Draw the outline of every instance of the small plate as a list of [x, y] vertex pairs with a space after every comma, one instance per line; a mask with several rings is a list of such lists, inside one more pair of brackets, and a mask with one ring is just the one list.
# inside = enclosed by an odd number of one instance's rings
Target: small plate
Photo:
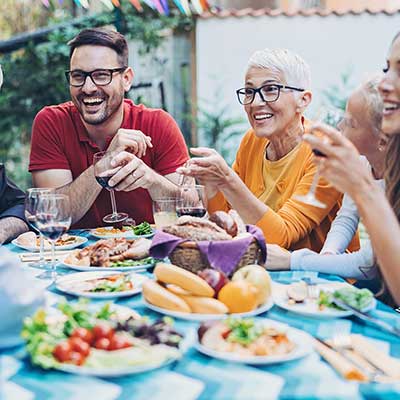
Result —
[[134, 271], [146, 269], [150, 268], [154, 266], [154, 263], [144, 264], [133, 266], [108, 267], [90, 266], [82, 266], [70, 264], [64, 261], [63, 261], [62, 265], [70, 269], [77, 270], [75, 271], [90, 272], [99, 271], [118, 272], [116, 271], [125, 272]]
[[142, 283], [148, 278], [142, 274], [130, 273], [129, 277], [133, 284], [133, 289], [119, 292], [89, 292], [79, 288], [79, 284], [89, 280], [99, 279], [115, 275], [115, 272], [81, 272], [63, 276], [57, 279], [55, 284], [57, 289], [67, 294], [96, 299], [113, 299], [115, 298], [132, 296], [141, 292], [142, 290]]
[[[286, 292], [289, 285], [283, 285], [275, 283], [273, 285], [273, 295], [275, 304], [281, 308], [294, 313], [313, 318], [326, 319], [347, 317], [353, 315], [352, 311], [344, 310], [339, 310], [332, 308], [326, 307], [322, 310], [318, 309], [317, 299], [306, 299], [303, 303], [288, 304], [288, 297]], [[334, 290], [348, 286], [350, 285], [342, 282], [322, 281], [316, 285], [319, 289]], [[366, 312], [376, 308], [376, 300], [373, 298], [370, 304], [361, 311]]]
[[[86, 243], [89, 240], [85, 237], [73, 235], [69, 235], [75, 238], [75, 242], [65, 245], [56, 245], [55, 248], [57, 250], [70, 250], [78, 247]], [[37, 252], [40, 251], [40, 246], [28, 246], [22, 245], [18, 243], [17, 239], [13, 239], [11, 243], [20, 248], [29, 251], [33, 252]], [[45, 251], [49, 251], [52, 247], [46, 248], [48, 247], [45, 247]]]
[[211, 357], [230, 362], [240, 363], [241, 364], [265, 365], [281, 363], [295, 360], [303, 357], [312, 352], [313, 346], [312, 347], [313, 339], [308, 333], [303, 331], [278, 322], [270, 319], [262, 318], [255, 318], [255, 322], [261, 322], [266, 325], [276, 328], [280, 330], [284, 330], [288, 337], [296, 346], [291, 352], [282, 355], [266, 356], [260, 356], [244, 357], [233, 353], [217, 351], [204, 346], [197, 339], [194, 345], [195, 348], [200, 352]]
[[225, 314], [209, 314], [191, 313], [187, 313], [164, 309], [156, 306], [148, 302], [143, 297], [143, 301], [146, 306], [150, 309], [159, 313], [176, 318], [191, 321], [196, 321], [200, 322], [214, 320], [219, 320], [234, 316], [235, 317], [250, 317], [258, 315], [265, 312], [269, 310], [273, 307], [274, 303], [271, 295], [271, 297], [265, 303], [256, 309], [248, 312], [243, 313]]

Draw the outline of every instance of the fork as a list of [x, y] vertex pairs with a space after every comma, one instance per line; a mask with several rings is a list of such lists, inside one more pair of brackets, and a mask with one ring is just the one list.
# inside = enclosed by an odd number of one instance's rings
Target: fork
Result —
[[[386, 376], [386, 373], [377, 365], [372, 361], [366, 358], [361, 354], [357, 352], [356, 354], [364, 361], [365, 361], [370, 368], [367, 369], [366, 367], [355, 360], [354, 361], [353, 357], [348, 356], [353, 364], [358, 368], [367, 376], [369, 380], [374, 382], [378, 380], [376, 379], [381, 376]], [[332, 337], [332, 343], [334, 348], [341, 354], [345, 353], [345, 350], [350, 350], [355, 351], [351, 341], [350, 335], [346, 334], [337, 334]]]
[[311, 299], [318, 299], [319, 297], [319, 289], [316, 283], [312, 281], [309, 277], [306, 277], [301, 280], [306, 283], [307, 287], [307, 297]]

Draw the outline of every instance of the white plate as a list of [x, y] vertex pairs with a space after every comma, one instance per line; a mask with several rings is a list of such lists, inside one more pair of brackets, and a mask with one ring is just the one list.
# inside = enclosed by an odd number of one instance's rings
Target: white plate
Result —
[[143, 296], [143, 301], [146, 306], [150, 309], [159, 313], [176, 318], [191, 321], [200, 321], [218, 320], [227, 318], [232, 316], [237, 317], [250, 317], [258, 315], [267, 311], [272, 308], [274, 304], [272, 296], [265, 303], [256, 309], [251, 311], [242, 313], [226, 314], [209, 314], [191, 313], [187, 313], [164, 309], [156, 306], [146, 301]]
[[133, 266], [109, 267], [87, 266], [81, 266], [70, 264], [64, 261], [62, 262], [63, 266], [78, 271], [86, 272], [103, 271], [110, 271], [117, 272], [115, 271], [126, 272], [138, 270], [141, 270], [153, 267], [154, 263], [138, 265], [137, 266]]
[[110, 378], [124, 376], [126, 375], [142, 373], [166, 366], [177, 360], [179, 358], [170, 358], [161, 363], [155, 364], [151, 364], [138, 366], [134, 366], [114, 368], [94, 368], [79, 366], [74, 365], [65, 363], [60, 365], [55, 368], [62, 371], [79, 375], [94, 376], [104, 378]]
[[309, 354], [313, 348], [312, 344], [314, 339], [307, 333], [303, 331], [278, 322], [270, 319], [262, 318], [255, 318], [255, 322], [261, 322], [269, 326], [285, 331], [288, 337], [296, 346], [292, 351], [284, 355], [264, 356], [260, 356], [244, 357], [233, 353], [217, 351], [204, 346], [197, 340], [193, 346], [200, 352], [214, 358], [220, 359], [225, 361], [245, 364], [264, 365], [286, 362], [301, 358]]
[[[56, 251], [61, 250], [70, 250], [80, 246], [88, 241], [89, 240], [85, 237], [73, 235], [69, 235], [72, 237], [74, 237], [77, 239], [74, 242], [66, 245], [56, 245], [55, 247]], [[40, 251], [40, 246], [28, 246], [22, 245], [17, 242], [17, 239], [13, 239], [11, 243], [18, 247], [32, 252], [36, 252]], [[47, 251], [52, 247], [45, 247], [46, 252]]]
[[[288, 297], [286, 291], [289, 285], [283, 285], [275, 283], [273, 285], [273, 295], [275, 304], [281, 308], [300, 315], [315, 318], [325, 319], [347, 317], [353, 315], [352, 311], [344, 310], [338, 310], [333, 308], [325, 307], [322, 311], [318, 307], [317, 300], [311, 299], [306, 299], [303, 303], [288, 304]], [[321, 284], [317, 285], [319, 289], [336, 290], [336, 289], [345, 287], [350, 285], [346, 283], [338, 282], [326, 281], [326, 283], [321, 281]], [[369, 306], [361, 311], [368, 312], [376, 307], [376, 300], [373, 298]]]
[[75, 285], [88, 280], [97, 279], [115, 275], [115, 272], [103, 272], [81, 272], [68, 275], [58, 278], [55, 284], [57, 289], [65, 293], [72, 295], [96, 299], [111, 299], [131, 296], [140, 293], [142, 290], [142, 283], [148, 278], [142, 274], [130, 273], [129, 276], [134, 288], [130, 290], [118, 292], [90, 292], [78, 289]]
[[[91, 235], [99, 239], [121, 238], [134, 238], [135, 234], [134, 236], [132, 229], [130, 229], [120, 233], [100, 234], [96, 232], [96, 228], [89, 231]], [[100, 227], [103, 229], [108, 230], [106, 231], [111, 230], [114, 228], [112, 227]]]

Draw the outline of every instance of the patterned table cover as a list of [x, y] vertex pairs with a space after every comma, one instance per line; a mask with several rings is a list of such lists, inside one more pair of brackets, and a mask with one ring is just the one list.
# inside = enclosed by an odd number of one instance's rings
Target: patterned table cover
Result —
[[[189, 348], [182, 359], [170, 365], [151, 372], [111, 379], [103, 379], [74, 375], [56, 371], [45, 371], [31, 365], [24, 355], [23, 346], [0, 352], [0, 400], [45, 400], [49, 399], [64, 400], [120, 400], [124, 399], [147, 400], [198, 400], [310, 399], [400, 399], [400, 383], [392, 384], [360, 384], [343, 380], [335, 371], [314, 352], [303, 359], [271, 366], [248, 366], [220, 361], [201, 354], [193, 348]], [[270, 311], [261, 315], [285, 323], [319, 337], [326, 338], [336, 333], [360, 333], [376, 341], [377, 345], [394, 356], [400, 358], [400, 339], [365, 324], [353, 317], [327, 320], [310, 318], [297, 315], [274, 306]], [[310, 272], [295, 271], [291, 272], [271, 272], [272, 279], [282, 283], [289, 283], [307, 276], [316, 279], [341, 280], [336, 277]], [[133, 308], [140, 313], [157, 319], [160, 315], [148, 309], [142, 302], [141, 294], [130, 298], [120, 300], [115, 303]], [[383, 304], [379, 302], [377, 308], [371, 313], [375, 316], [400, 327], [400, 315]], [[197, 323], [176, 320], [176, 328], [188, 335], [194, 335]], [[51, 286], [48, 293], [52, 301], [57, 301], [61, 293]], [[9, 243], [7, 247], [18, 254], [21, 250]], [[58, 269], [62, 273], [73, 273], [69, 270]]]

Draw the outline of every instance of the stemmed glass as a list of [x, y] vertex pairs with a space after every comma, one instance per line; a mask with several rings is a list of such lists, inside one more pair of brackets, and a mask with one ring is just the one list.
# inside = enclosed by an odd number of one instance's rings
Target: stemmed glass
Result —
[[177, 201], [177, 206], [176, 210], [179, 217], [185, 215], [189, 215], [195, 217], [204, 217], [207, 212], [207, 197], [205, 191], [205, 187], [201, 185], [183, 185], [180, 189], [180, 195]]
[[39, 233], [40, 237], [40, 250], [39, 261], [30, 264], [31, 267], [38, 268], [46, 268], [48, 265], [45, 260], [44, 255], [44, 237], [40, 232], [37, 226], [37, 208], [40, 196], [44, 194], [50, 194], [55, 190], [50, 188], [29, 188], [27, 192], [25, 199], [25, 217], [27, 221], [32, 228]]
[[51, 193], [53, 194], [44, 194], [39, 197], [39, 202], [37, 208], [37, 212], [36, 216], [37, 220], [37, 227], [42, 234], [50, 241], [51, 245], [52, 262], [51, 263], [51, 271], [47, 271], [47, 278], [52, 279], [53, 283], [57, 279], [56, 264], [57, 264], [55, 256], [55, 242], [69, 229], [71, 222], [71, 212], [69, 198], [67, 195]]
[[128, 214], [117, 211], [114, 189], [108, 185], [110, 179], [122, 166], [114, 167], [111, 164], [112, 159], [118, 154], [114, 152], [109, 152], [103, 151], [95, 154], [93, 160], [95, 177], [97, 181], [103, 188], [107, 189], [110, 193], [111, 202], [112, 208], [112, 214], [109, 214], [103, 217], [103, 222], [111, 224], [120, 223], [124, 221], [128, 218]]
[[[303, 195], [297, 195], [293, 196], [294, 199], [306, 204], [316, 207], [321, 208], [327, 208], [327, 204], [323, 203], [316, 198], [316, 190], [320, 177], [320, 172], [318, 167], [314, 176], [309, 190], [307, 194]], [[339, 122], [342, 118], [342, 111], [338, 109], [328, 108], [322, 108], [318, 114], [317, 119], [316, 117], [315, 122], [328, 124], [336, 128]], [[325, 155], [321, 152], [319, 150], [313, 149], [314, 154], [319, 157], [325, 157]]]

